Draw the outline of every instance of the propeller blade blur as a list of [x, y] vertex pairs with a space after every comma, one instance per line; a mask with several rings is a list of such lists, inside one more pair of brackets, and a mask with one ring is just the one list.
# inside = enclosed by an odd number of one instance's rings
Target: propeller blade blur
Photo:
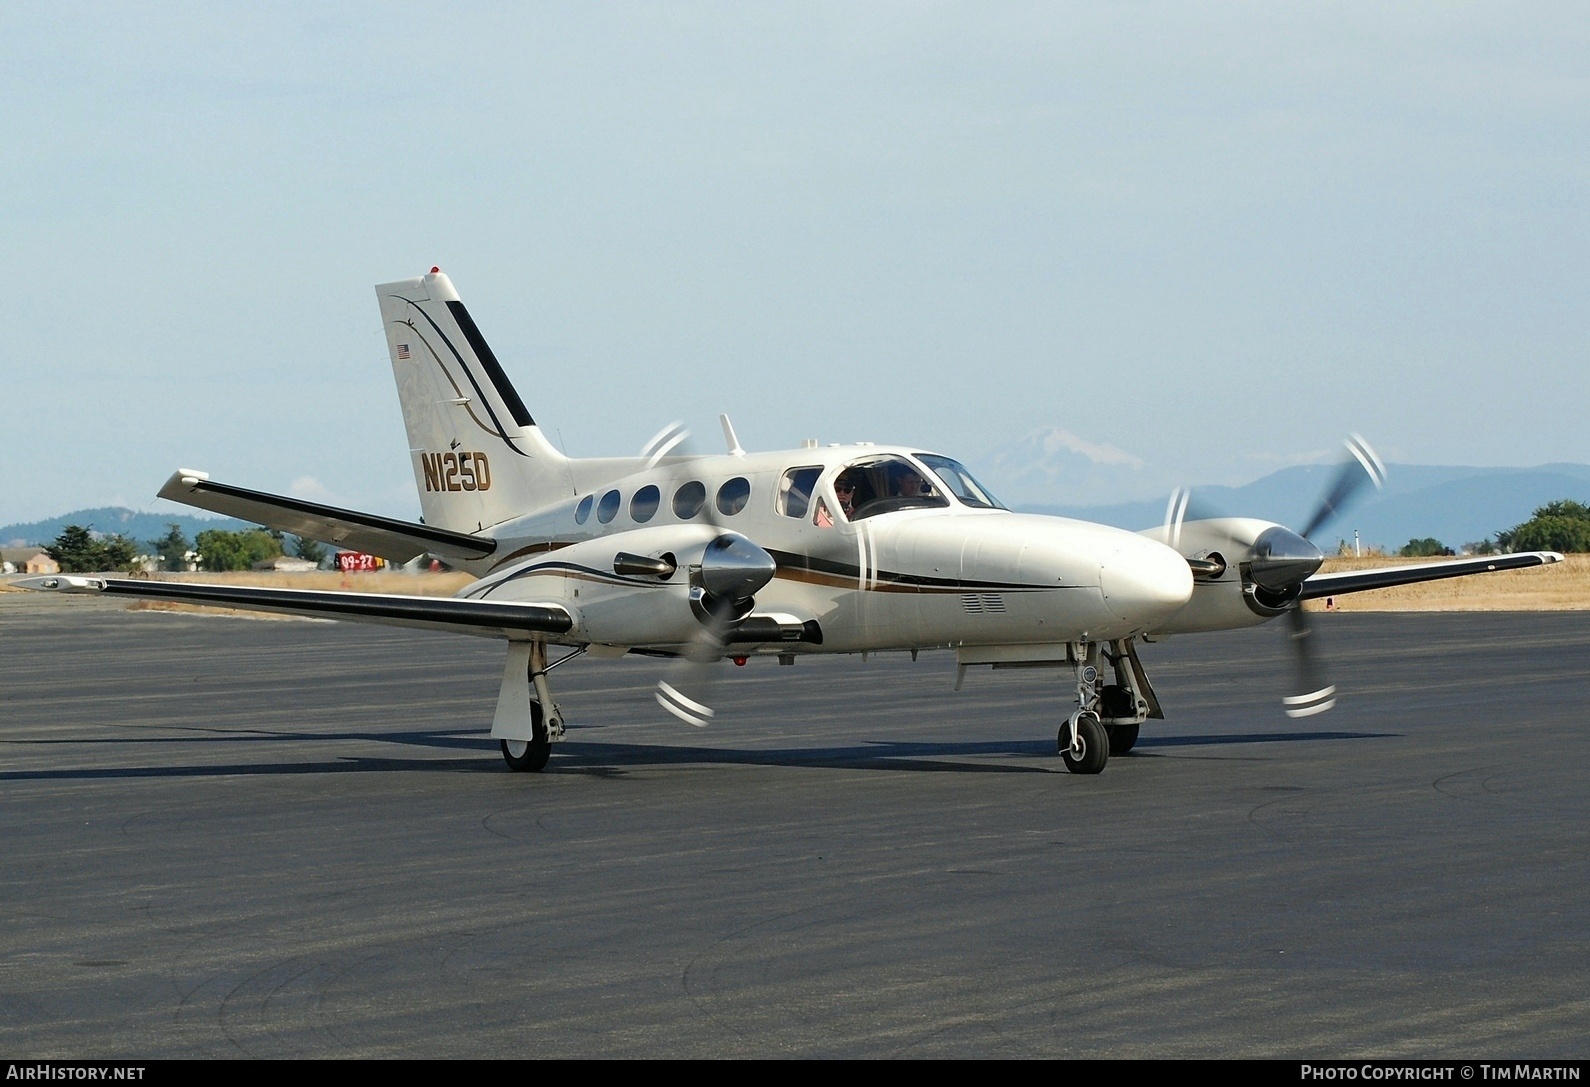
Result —
[[1166, 543], [1174, 549], [1180, 550], [1182, 524], [1186, 522], [1203, 520], [1221, 516], [1220, 512], [1211, 508], [1204, 502], [1194, 499], [1192, 488], [1178, 487], [1172, 491], [1167, 505], [1164, 523]]
[[1298, 693], [1284, 697], [1282, 701], [1287, 716], [1298, 719], [1331, 710], [1336, 704], [1336, 687], [1327, 681], [1313, 640], [1314, 632], [1306, 614], [1299, 605], [1289, 611], [1289, 640], [1293, 648], [1296, 666], [1293, 688]]
[[689, 438], [690, 432], [681, 421], [676, 421], [663, 428], [642, 447], [641, 456], [646, 457], [646, 469], [652, 468]]
[[670, 714], [696, 727], [705, 727], [715, 715], [709, 701], [716, 673], [713, 668], [722, 658], [727, 648], [727, 640], [733, 608], [725, 602], [709, 608], [707, 620], [694, 639], [678, 659], [668, 678], [659, 681], [655, 699]]
[[1383, 487], [1386, 479], [1386, 469], [1378, 456], [1363, 437], [1354, 433], [1345, 443], [1349, 456], [1342, 464], [1334, 481], [1300, 535], [1307, 538], [1337, 515], [1360, 494], [1366, 485], [1372, 485], [1377, 490]]

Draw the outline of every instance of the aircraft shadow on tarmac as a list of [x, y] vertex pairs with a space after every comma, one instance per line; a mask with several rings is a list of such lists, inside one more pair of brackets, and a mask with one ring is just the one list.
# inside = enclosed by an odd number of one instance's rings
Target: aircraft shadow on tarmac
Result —
[[[653, 766], [704, 765], [757, 765], [775, 767], [970, 773], [1051, 773], [1063, 768], [1056, 761], [1054, 766], [953, 760], [1005, 758], [1058, 760], [1052, 740], [1006, 740], [944, 743], [869, 741], [844, 746], [766, 749], [679, 745], [584, 742], [573, 738], [558, 745], [546, 773], [610, 773]], [[21, 740], [12, 743], [57, 745], [180, 744], [375, 741], [446, 750], [479, 752], [481, 756], [455, 759], [341, 756], [321, 761], [285, 762], [244, 762], [208, 765], [76, 768], [0, 771], [0, 781], [178, 778], [367, 772], [500, 773], [496, 743], [473, 730], [422, 730], [379, 733], [304, 733], [282, 732], [176, 737], [117, 737], [76, 740]], [[1280, 743], [1370, 740], [1395, 737], [1394, 733], [1330, 731], [1205, 734], [1142, 738], [1129, 758], [1154, 757], [1154, 749]]]

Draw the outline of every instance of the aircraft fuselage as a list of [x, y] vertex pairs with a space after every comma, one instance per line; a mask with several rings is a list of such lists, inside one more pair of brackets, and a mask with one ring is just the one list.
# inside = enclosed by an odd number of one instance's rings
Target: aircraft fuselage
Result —
[[[818, 622], [822, 641], [762, 647], [767, 652], [828, 652], [1113, 640], [1153, 631], [1189, 604], [1194, 584], [1187, 563], [1175, 550], [1142, 535], [1086, 522], [967, 505], [911, 448], [849, 445], [755, 454], [670, 458], [659, 462], [571, 461], [572, 497], [487, 531], [500, 542], [492, 557], [463, 565], [482, 579], [464, 591], [471, 599], [559, 601], [576, 617], [568, 642], [661, 647], [687, 642], [700, 622], [689, 606], [689, 568], [711, 539], [736, 532], [755, 540], [777, 563], [773, 579], [755, 595], [755, 611]], [[860, 470], [879, 478], [899, 461], [921, 472], [932, 495], [878, 500], [885, 512], [848, 514], [834, 483], [844, 472]], [[615, 573], [616, 553], [669, 558], [679, 571], [668, 577]], [[674, 500], [683, 490], [706, 499], [691, 516], [679, 516]]]

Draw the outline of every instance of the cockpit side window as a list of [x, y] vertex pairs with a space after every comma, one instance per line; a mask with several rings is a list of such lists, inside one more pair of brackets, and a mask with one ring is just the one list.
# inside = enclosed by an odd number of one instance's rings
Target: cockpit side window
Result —
[[835, 479], [835, 493], [842, 513], [852, 521], [905, 509], [945, 507], [950, 503], [938, 486], [906, 459], [896, 456], [883, 456], [856, 462], [843, 469]]
[[944, 484], [963, 504], [976, 508], [1008, 509], [977, 481], [963, 465], [950, 458], [933, 454], [921, 454], [920, 458], [939, 478]]
[[822, 471], [821, 466], [795, 468], [786, 472], [781, 480], [777, 497], [777, 508], [779, 513], [792, 518], [804, 518], [810, 508], [812, 494]]

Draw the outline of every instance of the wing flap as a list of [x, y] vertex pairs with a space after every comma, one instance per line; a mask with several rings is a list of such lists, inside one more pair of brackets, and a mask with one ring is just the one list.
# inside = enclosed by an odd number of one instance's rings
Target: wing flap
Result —
[[1346, 571], [1313, 575], [1304, 582], [1300, 599], [1310, 599], [1483, 573], [1527, 568], [1563, 562], [1563, 555], [1555, 552], [1529, 552], [1504, 555], [1485, 556], [1431, 563], [1356, 571]]
[[53, 575], [20, 580], [12, 584], [30, 590], [96, 594], [176, 601], [185, 603], [438, 630], [490, 637], [510, 637], [516, 634], [565, 634], [573, 628], [573, 618], [566, 609], [556, 603], [526, 603], [331, 591], [285, 589], [110, 578]]
[[160, 497], [341, 547], [376, 555], [397, 562], [406, 562], [425, 552], [452, 559], [478, 559], [494, 552], [496, 540], [246, 489], [213, 481], [206, 473], [183, 469], [172, 475], [158, 493]]

